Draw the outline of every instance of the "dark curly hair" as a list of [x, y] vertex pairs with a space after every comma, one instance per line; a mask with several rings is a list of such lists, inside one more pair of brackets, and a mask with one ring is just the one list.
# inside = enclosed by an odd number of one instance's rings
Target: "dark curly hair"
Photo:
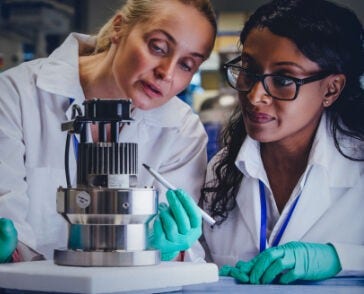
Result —
[[[364, 49], [363, 45], [364, 39], [363, 27], [355, 14], [350, 10], [325, 0], [274, 0], [258, 8], [245, 24], [240, 36], [240, 43], [244, 43], [251, 30], [255, 28], [267, 28], [274, 34], [288, 38], [296, 45], [305, 56], [319, 65], [322, 70], [346, 75], [346, 84], [338, 99], [329, 107], [325, 110], [328, 118], [336, 147], [343, 156], [352, 160], [363, 160], [363, 154], [359, 154], [360, 158], [354, 158], [344, 153], [340, 147], [339, 140], [340, 135], [352, 137], [360, 141], [364, 141], [364, 93], [361, 82], [364, 70]], [[235, 159], [246, 136], [246, 132], [241, 111], [237, 109], [223, 133], [222, 143], [224, 147], [213, 167], [215, 174], [215, 179], [205, 184], [202, 190], [201, 201], [206, 202], [209, 197], [211, 215], [221, 223], [228, 217], [228, 213], [236, 206], [235, 200], [243, 175], [235, 165]]]

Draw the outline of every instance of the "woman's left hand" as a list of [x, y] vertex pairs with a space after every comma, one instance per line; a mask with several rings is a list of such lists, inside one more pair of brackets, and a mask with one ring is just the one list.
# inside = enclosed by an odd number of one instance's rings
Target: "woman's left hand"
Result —
[[299, 279], [304, 280], [323, 280], [334, 276], [341, 271], [341, 266], [339, 258], [333, 246], [329, 244], [322, 244], [298, 242], [288, 242], [290, 243], [267, 249], [248, 262], [239, 261], [234, 268], [229, 269], [229, 275], [243, 283], [262, 284], [266, 284], [270, 283], [278, 277], [278, 282], [282, 284], [287, 284]]

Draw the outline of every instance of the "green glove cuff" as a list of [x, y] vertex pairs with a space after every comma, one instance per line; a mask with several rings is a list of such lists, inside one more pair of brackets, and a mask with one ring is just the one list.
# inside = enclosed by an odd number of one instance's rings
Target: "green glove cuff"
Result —
[[180, 251], [175, 251], [177, 252], [171, 252], [163, 253], [162, 251], [161, 256], [161, 260], [164, 261], [170, 261], [174, 259], [178, 256], [179, 252]]
[[333, 265], [332, 268], [333, 272], [333, 276], [339, 273], [342, 269], [342, 268], [341, 264], [340, 259], [335, 248], [332, 244], [328, 243], [327, 245], [332, 249], [328, 249], [329, 253], [332, 258]]

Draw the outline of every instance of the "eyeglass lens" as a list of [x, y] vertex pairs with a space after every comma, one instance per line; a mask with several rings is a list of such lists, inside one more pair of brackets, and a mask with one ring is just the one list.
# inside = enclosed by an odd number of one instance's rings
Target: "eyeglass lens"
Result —
[[262, 76], [248, 73], [238, 68], [232, 67], [227, 68], [227, 76], [229, 84], [234, 88], [239, 91], [245, 92], [249, 92], [258, 81], [263, 81], [263, 86], [270, 96], [274, 97], [279, 99], [290, 100], [294, 98], [296, 94], [297, 86], [295, 82], [291, 79], [287, 77], [281, 76]]

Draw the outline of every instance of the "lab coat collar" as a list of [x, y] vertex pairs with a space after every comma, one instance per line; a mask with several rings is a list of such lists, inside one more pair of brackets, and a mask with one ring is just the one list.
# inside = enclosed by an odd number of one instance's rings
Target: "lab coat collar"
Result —
[[247, 136], [240, 149], [235, 162], [236, 167], [242, 172], [244, 176], [238, 192], [238, 196], [236, 199], [237, 205], [243, 218], [247, 225], [253, 238], [259, 252], [260, 236], [260, 224], [261, 207], [259, 195], [259, 187], [258, 180], [254, 181], [257, 184], [251, 185], [245, 185], [244, 182], [252, 178], [261, 180], [269, 187], [268, 181], [260, 155], [260, 146], [258, 142]]
[[262, 160], [260, 154], [260, 143], [248, 136], [247, 136], [242, 145], [238, 153], [235, 163], [236, 167], [244, 174], [244, 176], [260, 179], [267, 185], [267, 177], [264, 168]]
[[37, 84], [38, 87], [48, 92], [71, 98], [78, 104], [82, 104], [85, 98], [80, 82], [79, 73], [79, 64], [78, 60], [79, 56], [79, 52], [91, 47], [95, 45], [95, 38], [86, 35], [75, 33], [71, 33], [66, 39], [63, 44], [59, 47], [47, 58], [42, 66], [38, 75]]
[[[360, 176], [360, 164], [354, 163], [345, 158], [338, 152], [328, 129], [327, 117], [324, 113], [321, 120], [316, 133], [309, 157], [308, 164], [305, 174], [302, 179], [304, 186], [300, 199], [282, 237], [280, 244], [293, 240], [300, 240], [329, 207], [332, 202], [333, 189], [338, 188], [347, 188], [353, 186]], [[249, 178], [260, 179], [269, 187], [268, 181], [260, 155], [259, 143], [248, 136], [241, 147], [235, 162], [236, 166], [244, 175], [242, 184], [236, 200], [242, 216], [252, 230], [251, 233], [259, 250], [260, 214], [260, 205], [258, 179], [255, 185], [244, 185], [244, 180]], [[283, 211], [281, 216], [272, 233], [270, 243], [272, 242], [276, 232], [281, 226], [289, 209], [290, 205], [287, 205]], [[289, 201], [291, 204], [298, 195], [293, 195]], [[343, 172], [343, 170], [350, 170], [350, 174]], [[258, 197], [252, 197], [252, 195], [258, 195]], [[311, 210], [307, 213], [307, 207]], [[311, 203], [315, 203], [314, 207]]]
[[[353, 186], [356, 180], [360, 175], [360, 170], [359, 165], [353, 165], [353, 161], [348, 160], [339, 153], [335, 146], [333, 138], [331, 134], [330, 126], [328, 120], [328, 116], [324, 113], [319, 123], [309, 156], [307, 165], [308, 169], [313, 166], [319, 166], [326, 171], [330, 187], [349, 187]], [[264, 169], [260, 154], [260, 146], [258, 142], [247, 136], [240, 149], [236, 159], [235, 164], [240, 171], [246, 176], [248, 176], [262, 180], [266, 184], [268, 183], [267, 176]], [[349, 151], [354, 148], [350, 139], [344, 138], [346, 139], [341, 139], [341, 143], [345, 142], [345, 150]], [[343, 173], [342, 170], [346, 167], [350, 172], [350, 176]]]
[[[328, 120], [328, 116], [324, 113], [322, 117], [316, 133], [308, 160], [308, 166], [321, 166], [327, 174], [328, 182], [329, 186], [339, 188], [352, 187], [355, 183], [360, 175], [360, 169], [359, 164], [356, 164], [352, 161], [347, 159], [339, 153], [335, 146], [333, 137], [331, 136], [330, 124]], [[347, 152], [354, 148], [353, 142], [347, 138], [341, 138], [340, 141], [341, 145], [345, 147], [344, 151]], [[343, 170], [350, 170], [350, 174], [343, 173]]]
[[188, 105], [177, 97], [174, 97], [166, 103], [159, 107], [153, 109], [147, 110], [142, 110], [137, 108], [133, 110], [132, 117], [136, 122], [142, 121], [149, 125], [159, 127], [181, 127], [184, 122], [188, 112], [192, 111]]

